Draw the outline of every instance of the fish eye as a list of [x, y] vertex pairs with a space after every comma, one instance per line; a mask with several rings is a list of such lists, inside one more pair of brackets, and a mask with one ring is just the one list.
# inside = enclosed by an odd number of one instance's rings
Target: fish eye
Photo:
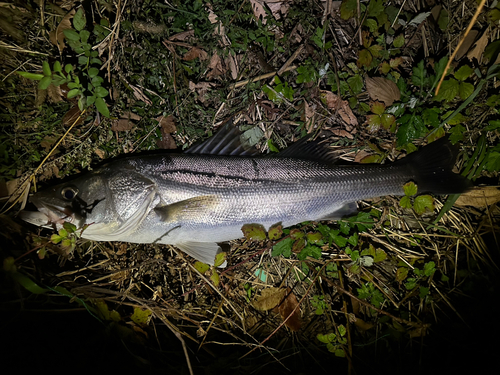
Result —
[[69, 200], [73, 200], [76, 196], [78, 194], [78, 190], [76, 188], [72, 187], [66, 187], [61, 190], [61, 194], [64, 199]]

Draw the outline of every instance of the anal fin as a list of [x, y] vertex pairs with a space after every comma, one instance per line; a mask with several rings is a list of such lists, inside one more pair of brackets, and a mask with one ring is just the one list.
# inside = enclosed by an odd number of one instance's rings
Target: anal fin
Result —
[[342, 217], [350, 216], [357, 213], [358, 210], [356, 202], [348, 202], [343, 205], [338, 209], [332, 212], [324, 217], [321, 218], [317, 221], [324, 220], [338, 220], [344, 218]]
[[[207, 242], [183, 241], [174, 245], [192, 257], [199, 261], [210, 265], [214, 265], [216, 255], [222, 251], [221, 247], [217, 243]], [[224, 262], [219, 268], [225, 268], [228, 262]]]

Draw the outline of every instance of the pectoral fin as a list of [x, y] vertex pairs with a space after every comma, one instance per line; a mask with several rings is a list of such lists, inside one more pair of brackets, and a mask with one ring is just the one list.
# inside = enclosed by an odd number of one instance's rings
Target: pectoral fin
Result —
[[155, 212], [159, 215], [162, 221], [166, 222], [191, 221], [195, 221], [203, 214], [214, 209], [217, 205], [219, 201], [218, 197], [211, 195], [207, 195], [205, 196], [200, 196], [181, 201], [168, 205], [154, 208]]
[[336, 210], [332, 212], [324, 217], [323, 217], [319, 220], [338, 220], [344, 217], [352, 215], [357, 213], [357, 206], [356, 202], [348, 202]]
[[[214, 265], [215, 258], [218, 253], [222, 251], [218, 244], [209, 242], [204, 242], [184, 241], [184, 242], [173, 244], [177, 247], [183, 251], [197, 260], [210, 265]], [[224, 262], [219, 268], [225, 268], [228, 262]]]

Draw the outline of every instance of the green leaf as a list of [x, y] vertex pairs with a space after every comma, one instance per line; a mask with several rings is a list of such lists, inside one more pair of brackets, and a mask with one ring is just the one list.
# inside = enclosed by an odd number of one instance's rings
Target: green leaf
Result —
[[368, 49], [364, 49], [359, 52], [359, 56], [357, 62], [357, 66], [361, 68], [362, 67], [369, 67], [371, 64], [373, 60], [373, 56], [372, 55]]
[[357, 0], [343, 0], [340, 9], [340, 15], [343, 20], [347, 20], [353, 17], [357, 12], [357, 4], [358, 4]]
[[418, 189], [417, 185], [413, 182], [409, 181], [411, 182], [406, 183], [403, 187], [405, 195], [409, 197], [413, 196], [417, 194]]
[[396, 37], [393, 41], [393, 46], [397, 48], [403, 47], [405, 43], [405, 41], [404, 34], [400, 34], [400, 35]]
[[449, 79], [444, 81], [443, 82], [440, 89], [438, 94], [433, 98], [437, 101], [441, 101], [443, 100], [450, 101], [452, 100], [458, 95], [459, 91], [459, 82], [456, 80], [452, 78]]
[[367, 27], [371, 31], [369, 32], [373, 33], [377, 31], [379, 27], [376, 20], [371, 18], [367, 18], [369, 19], [366, 19], [363, 25]]
[[398, 282], [402, 282], [403, 281], [407, 278], [408, 272], [408, 268], [406, 267], [401, 267], [397, 269], [396, 274], [396, 279]]
[[67, 29], [63, 31], [63, 32], [66, 38], [70, 41], [80, 41], [80, 37], [79, 33], [72, 29]]
[[348, 86], [350, 87], [354, 94], [359, 94], [363, 89], [363, 85], [364, 85], [362, 76], [358, 74], [356, 74], [353, 76], [348, 78], [347, 81]]
[[406, 196], [402, 198], [401, 199], [399, 203], [402, 208], [406, 208], [408, 209], [412, 207], [412, 205], [410, 197]]
[[384, 0], [370, 0], [367, 10], [368, 17], [376, 17], [381, 14], [383, 13], [385, 8], [383, 4]]
[[421, 215], [428, 209], [431, 211], [435, 210], [434, 209], [434, 200], [432, 196], [428, 195], [423, 195], [416, 197], [414, 203], [414, 208], [415, 212], [419, 215]]
[[423, 271], [425, 275], [425, 276], [429, 277], [433, 275], [436, 270], [435, 268], [435, 264], [432, 260], [424, 265], [424, 269]]
[[422, 59], [417, 65], [416, 67], [413, 67], [412, 82], [413, 84], [422, 88], [426, 86], [428, 78], [427, 76], [427, 72], [424, 66], [424, 62]]
[[268, 139], [267, 144], [270, 151], [275, 153], [279, 152], [279, 150], [274, 144], [272, 140], [273, 139]]
[[488, 122], [489, 125], [484, 129], [487, 131], [491, 131], [495, 130], [500, 129], [500, 120], [492, 120]]
[[266, 239], [266, 233], [265, 229], [262, 225], [258, 224], [247, 224], [243, 225], [242, 230], [244, 237], [249, 240], [260, 241], [262, 241]]
[[447, 10], [443, 7], [440, 12], [438, 18], [437, 22], [439, 27], [442, 31], [445, 31], [447, 28], [449, 24], [449, 14]]
[[411, 290], [415, 288], [417, 284], [417, 280], [414, 278], [408, 278], [406, 284], [405, 282], [405, 286], [407, 290]]
[[102, 97], [97, 97], [95, 101], [95, 102], [96, 107], [100, 113], [104, 116], [109, 118], [110, 116], [109, 110], [105, 102]]
[[99, 72], [99, 69], [98, 69], [94, 67], [93, 67], [89, 69], [88, 72], [89, 77], [93, 78], [94, 77], [98, 76]]
[[[63, 227], [67, 232], [68, 233], [75, 233], [77, 229], [77, 227], [73, 224], [69, 222], [65, 222], [63, 223]], [[59, 233], [61, 234], [60, 231]]]
[[209, 270], [210, 266], [208, 264], [197, 261], [194, 265], [195, 269], [202, 274]]
[[85, 56], [79, 56], [78, 59], [78, 64], [82, 66], [86, 66], [89, 60], [89, 58]]
[[62, 73], [62, 67], [60, 62], [59, 61], [55, 61], [53, 65], [53, 71], [58, 73]]
[[90, 32], [87, 30], [81, 30], [80, 33], [80, 38], [82, 42], [83, 43], [87, 43], [88, 40], [90, 36]]
[[81, 93], [80, 89], [79, 88], [75, 88], [75, 89], [70, 90], [67, 95], [67, 98], [70, 99], [74, 97], [75, 97]]
[[220, 282], [220, 280], [218, 272], [214, 270], [211, 276], [210, 277], [210, 278], [215, 286], [218, 286]]
[[25, 78], [33, 80], [40, 80], [45, 77], [44, 76], [43, 74], [37, 74], [28, 72], [20, 71], [16, 71], [18, 72], [16, 73]]
[[422, 300], [423, 299], [429, 294], [430, 289], [427, 287], [420, 287], [419, 290], [419, 296]]
[[397, 145], [400, 147], [409, 143], [413, 140], [422, 136], [426, 134], [427, 130], [420, 116], [412, 115], [408, 114], [400, 118], [399, 121], [402, 124], [399, 128], [397, 132]]
[[143, 326], [147, 325], [149, 319], [152, 314], [152, 311], [148, 309], [143, 309], [139, 307], [134, 307], [134, 312], [131, 316], [131, 320], [135, 323], [139, 325]]
[[69, 74], [69, 73], [73, 71], [73, 66], [70, 64], [66, 64], [64, 70], [65, 68], [65, 72]]
[[32, 293], [35, 294], [42, 294], [48, 292], [48, 289], [43, 288], [38, 285], [32, 280], [30, 278], [19, 272], [15, 272], [11, 273], [12, 278], [27, 290]]
[[456, 144], [458, 142], [463, 140], [464, 134], [466, 130], [467, 129], [460, 124], [457, 125], [455, 125], [451, 130], [450, 140], [452, 144]]
[[500, 152], [496, 151], [489, 151], [488, 154], [486, 161], [486, 169], [491, 172], [498, 171], [500, 171]]
[[43, 61], [42, 65], [43, 69], [43, 72], [44, 76], [49, 77], [53, 76], [52, 75], [52, 74], [48, 61]]
[[109, 93], [108, 90], [100, 86], [99, 86], [95, 88], [94, 92], [97, 97], [103, 98], [107, 96], [108, 96]]
[[48, 76], [44, 76], [40, 81], [38, 85], [39, 89], [44, 90], [48, 88], [52, 82], [52, 78]]
[[227, 253], [225, 252], [220, 252], [216, 255], [214, 263], [214, 267], [219, 267], [225, 263], [227, 258]]
[[274, 240], [276, 240], [282, 237], [283, 233], [283, 228], [281, 224], [276, 224], [272, 226], [271, 226], [268, 232], [269, 239]]
[[290, 238], [285, 238], [273, 246], [271, 253], [272, 256], [278, 256], [282, 254], [284, 255], [282, 256], [288, 257], [291, 255], [291, 251], [294, 240]]
[[84, 12], [82, 7], [78, 9], [73, 18], [73, 25], [77, 31], [80, 31], [84, 29], [86, 25], [86, 20]]
[[475, 88], [474, 87], [471, 83], [465, 82], [461, 82], [459, 86], [459, 96], [462, 100], [466, 100], [474, 91]]
[[454, 73], [454, 76], [457, 80], [462, 81], [466, 80], [472, 74], [474, 70], [469, 66], [467, 65], [465, 65], [461, 67]]

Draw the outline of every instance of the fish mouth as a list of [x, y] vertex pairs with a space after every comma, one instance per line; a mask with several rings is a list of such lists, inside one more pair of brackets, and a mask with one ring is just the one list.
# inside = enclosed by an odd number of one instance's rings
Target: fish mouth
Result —
[[76, 214], [68, 207], [62, 207], [37, 201], [35, 204], [39, 211], [21, 211], [18, 216], [23, 220], [38, 226], [48, 227], [50, 228], [56, 225], [62, 226], [64, 222], [76, 224]]

